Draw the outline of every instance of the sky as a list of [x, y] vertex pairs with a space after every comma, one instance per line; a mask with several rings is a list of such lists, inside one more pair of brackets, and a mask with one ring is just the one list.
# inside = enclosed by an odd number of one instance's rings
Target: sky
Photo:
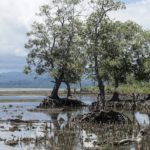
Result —
[[[21, 71], [25, 63], [26, 56], [28, 52], [29, 51], [24, 48], [24, 44], [27, 42], [27, 38], [26, 34], [30, 29], [32, 23], [35, 19], [35, 13], [38, 12], [40, 4], [41, 5], [49, 2], [52, 0], [1, 0], [0, 5], [0, 72]], [[150, 17], [149, 13], [150, 7], [150, 0], [124, 0], [125, 3], [127, 8], [124, 10], [120, 10], [116, 12], [112, 12], [110, 15], [111, 18], [117, 20], [123, 21], [130, 20], [134, 21], [141, 25], [146, 29], [150, 29]]]

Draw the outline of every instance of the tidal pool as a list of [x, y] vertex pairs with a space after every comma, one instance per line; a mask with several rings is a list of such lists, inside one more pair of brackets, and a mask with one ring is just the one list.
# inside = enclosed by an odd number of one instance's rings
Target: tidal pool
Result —
[[[70, 150], [105, 149], [132, 150], [136, 150], [138, 146], [137, 144], [130, 144], [126, 146], [112, 148], [105, 146], [100, 145], [101, 141], [110, 136], [114, 137], [114, 131], [117, 130], [115, 126], [111, 130], [107, 130], [107, 125], [97, 127], [105, 130], [103, 134], [94, 131], [94, 125], [84, 128], [79, 124], [71, 120], [78, 114], [83, 114], [90, 111], [87, 107], [78, 109], [68, 110], [50, 111], [52, 112], [46, 111], [39, 111], [41, 112], [30, 111], [40, 104], [43, 98], [43, 96], [36, 97], [32, 96], [19, 97], [15, 96], [11, 97], [0, 97], [0, 150], [61, 150]], [[142, 128], [149, 125], [150, 122], [148, 114], [144, 114], [139, 112], [131, 113], [131, 114], [140, 128]], [[85, 96], [81, 95], [77, 97], [89, 105], [96, 100], [96, 97], [89, 95]], [[128, 138], [136, 135], [134, 135], [134, 128], [132, 133], [128, 135], [126, 131], [123, 132], [124, 136], [120, 135], [122, 133], [121, 129], [122, 129], [119, 125], [118, 129], [118, 136]], [[144, 145], [148, 147], [149, 146], [147, 143]], [[20, 120], [24, 120], [21, 123]], [[128, 129], [128, 127], [124, 129], [124, 130]], [[17, 143], [13, 143], [14, 140]]]

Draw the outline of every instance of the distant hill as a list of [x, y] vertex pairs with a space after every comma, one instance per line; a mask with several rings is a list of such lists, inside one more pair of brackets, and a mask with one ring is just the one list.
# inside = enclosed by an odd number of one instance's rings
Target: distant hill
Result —
[[20, 72], [11, 72], [7, 73], [0, 73], [0, 88], [50, 88], [54, 85], [53, 84], [51, 81], [52, 79], [47, 75], [37, 76], [32, 74], [28, 75], [26, 75]]
[[[0, 88], [51, 88], [53, 87], [53, 83], [51, 82], [53, 79], [49, 77], [49, 76], [45, 74], [41, 76], [38, 76], [34, 74], [26, 75], [20, 72], [10, 72], [6, 73], [0, 73]], [[83, 79], [81, 83], [82, 83], [82, 86], [88, 86], [93, 84], [93, 82], [89, 80], [85, 79]], [[62, 85], [61, 88], [65, 88], [65, 85]], [[75, 85], [78, 87], [79, 87], [79, 84]]]

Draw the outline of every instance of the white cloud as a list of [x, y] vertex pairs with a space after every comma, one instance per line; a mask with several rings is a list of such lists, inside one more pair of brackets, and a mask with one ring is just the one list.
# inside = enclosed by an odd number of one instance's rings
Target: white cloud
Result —
[[[6, 55], [8, 54], [20, 56], [24, 56], [26, 55], [26, 51], [24, 48], [24, 44], [25, 44], [27, 40], [26, 33], [29, 29], [32, 23], [35, 18], [35, 12], [38, 12], [39, 6], [43, 4], [52, 1], [50, 0], [1, 0], [0, 5], [0, 55]], [[128, 20], [132, 20], [142, 25], [146, 28], [150, 29], [150, 17], [149, 13], [150, 7], [150, 0], [140, 0], [138, 1], [133, 3], [128, 3], [127, 8], [126, 10], [122, 10], [115, 12], [114, 12], [109, 15], [113, 18], [116, 18], [116, 20], [120, 20], [124, 21]]]
[[150, 29], [150, 17], [149, 13], [150, 9], [150, 0], [138, 0], [140, 1], [135, 1], [137, 2], [127, 4], [126, 8], [125, 10], [121, 10], [114, 12], [113, 11], [110, 15], [111, 18], [115, 18], [115, 20], [125, 21], [130, 20], [134, 21], [141, 25], [146, 29]]
[[14, 54], [17, 56], [23, 56], [23, 57], [27, 55], [27, 52], [25, 51], [20, 50], [22, 49], [15, 49]]
[[15, 55], [24, 56], [25, 52], [24, 45], [26, 41], [26, 33], [29, 29], [31, 24], [35, 18], [35, 14], [38, 10], [40, 5], [41, 5], [47, 2], [49, 0], [2, 0], [0, 3], [0, 55], [12, 54]]

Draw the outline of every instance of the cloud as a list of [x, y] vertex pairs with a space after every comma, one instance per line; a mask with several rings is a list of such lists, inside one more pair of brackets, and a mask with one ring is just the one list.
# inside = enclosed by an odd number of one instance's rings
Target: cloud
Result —
[[125, 21], [130, 20], [134, 21], [142, 26], [146, 29], [150, 29], [150, 17], [149, 13], [150, 7], [150, 0], [140, 0], [138, 1], [132, 2], [132, 1], [126, 5], [126, 9], [124, 10], [120, 10], [115, 12], [111, 12], [109, 15], [110, 17], [115, 19], [116, 20]]
[[[2, 0], [0, 4], [0, 55], [5, 55], [9, 54], [19, 56], [25, 56], [26, 52], [28, 51], [24, 49], [24, 45], [27, 41], [26, 33], [30, 28], [32, 23], [35, 18], [35, 13], [38, 12], [40, 4], [41, 5], [50, 2], [49, 0]], [[140, 24], [146, 28], [150, 28], [150, 15], [148, 15], [150, 8], [150, 0], [126, 0], [124, 1], [128, 2], [126, 10], [122, 10], [114, 12], [113, 11], [110, 15], [111, 17], [121, 21], [132, 20]]]
[[14, 54], [17, 56], [22, 56], [23, 57], [27, 55], [27, 51], [22, 51], [22, 49], [15, 49]]
[[24, 65], [25, 67], [26, 61], [25, 57], [23, 57], [12, 55], [11, 54], [7, 55], [3, 54], [4, 55], [0, 55], [0, 73], [5, 72], [15, 72], [13, 71], [17, 72], [15, 71], [20, 72], [22, 72]]
[[[25, 57], [28, 51], [24, 47], [24, 45], [27, 41], [26, 33], [30, 28], [32, 23], [35, 19], [35, 13], [39, 11], [39, 6], [45, 3], [50, 2], [50, 0], [2, 0], [0, 3], [0, 72], [18, 71], [22, 71], [22, 69], [25, 65], [26, 61]], [[150, 17], [149, 13], [150, 7], [150, 0], [125, 0], [126, 3], [127, 1], [127, 9], [114, 12], [110, 13], [111, 18], [116, 18], [114, 19], [124, 21], [128, 20], [132, 20], [138, 23], [147, 29], [150, 29]], [[87, 5], [82, 5], [85, 6]]]
[[47, 2], [49, 0], [2, 0], [0, 4], [0, 55], [12, 55], [23, 56], [26, 54], [26, 50], [24, 48], [24, 44], [25, 44], [27, 40], [26, 33], [29, 29], [32, 23], [35, 18], [35, 13], [39, 10], [39, 6]]

